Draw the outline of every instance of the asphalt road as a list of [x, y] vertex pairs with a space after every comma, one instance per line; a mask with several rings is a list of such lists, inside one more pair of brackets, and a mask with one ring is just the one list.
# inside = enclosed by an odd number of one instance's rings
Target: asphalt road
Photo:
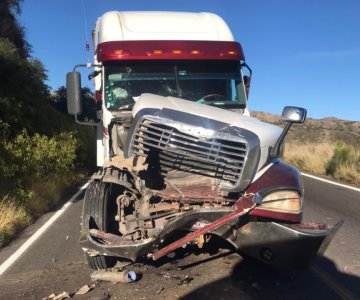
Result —
[[[309, 299], [317, 298], [330, 299], [360, 299], [360, 236], [359, 232], [360, 208], [360, 192], [352, 190], [304, 177], [305, 191], [304, 216], [306, 221], [315, 221], [333, 224], [340, 219], [344, 219], [345, 223], [337, 234], [322, 258], [318, 259], [310, 269], [295, 273], [283, 272], [272, 269], [257, 262], [229, 252], [224, 244], [224, 249], [215, 253], [195, 254], [182, 253], [172, 258], [166, 258], [155, 264], [150, 261], [144, 261], [124, 267], [128, 270], [135, 270], [141, 277], [136, 283], [120, 283], [116, 284], [104, 282], [97, 283], [92, 291], [82, 296], [76, 295], [73, 299], [138, 299]], [[80, 215], [82, 207], [82, 193], [67, 211], [0, 277], [0, 299], [41, 299], [53, 293], [73, 292], [86, 284], [91, 284], [90, 275], [92, 271], [85, 265], [82, 252], [78, 246]], [[30, 237], [52, 214], [48, 214], [42, 217], [37, 223], [30, 227], [13, 243], [0, 251], [0, 265]]]

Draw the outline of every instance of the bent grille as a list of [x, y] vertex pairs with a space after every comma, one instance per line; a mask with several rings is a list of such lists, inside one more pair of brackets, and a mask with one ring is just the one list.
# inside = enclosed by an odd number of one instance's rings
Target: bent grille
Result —
[[247, 144], [244, 142], [236, 142], [222, 139], [212, 138], [204, 140], [192, 135], [181, 132], [170, 126], [145, 119], [137, 125], [133, 138], [131, 148], [131, 152], [138, 155], [148, 155], [152, 148], [161, 150], [159, 155], [162, 173], [175, 169], [187, 171], [194, 173], [201, 174], [225, 180], [234, 185], [240, 179], [247, 153]]

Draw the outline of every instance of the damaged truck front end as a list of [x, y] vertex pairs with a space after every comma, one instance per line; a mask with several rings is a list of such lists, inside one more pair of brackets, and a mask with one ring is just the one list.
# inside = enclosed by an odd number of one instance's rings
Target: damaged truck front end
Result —
[[[285, 129], [258, 120], [250, 116], [248, 100], [252, 72], [246, 63], [241, 45], [235, 41], [226, 23], [218, 16], [208, 13], [144, 12], [112, 12], [104, 14], [97, 22], [93, 33], [94, 63], [76, 66], [67, 76], [68, 111], [80, 124], [97, 125], [97, 163], [99, 170], [92, 178], [84, 198], [80, 244], [92, 269], [107, 268], [115, 264], [117, 259], [136, 260], [144, 256], [156, 260], [187, 244], [195, 244], [202, 248], [214, 234], [229, 242], [235, 251], [241, 252], [278, 267], [295, 268], [304, 267], [325, 250], [333, 235], [343, 223], [339, 222], [332, 227], [322, 224], [310, 224], [302, 222], [304, 196], [300, 172], [281, 160], [284, 139], [292, 124], [305, 122], [306, 110], [298, 107], [285, 107], [282, 116]], [[91, 67], [95, 69], [88, 77], [94, 81], [98, 120], [97, 124], [78, 121], [82, 112], [80, 74], [76, 69], [81, 66]]]
[[[137, 101], [132, 111], [133, 122], [127, 133], [127, 142], [123, 149], [125, 156], [114, 155], [92, 179], [84, 200], [83, 224], [80, 245], [87, 254], [93, 268], [108, 267], [115, 262], [114, 257], [131, 260], [146, 256], [156, 260], [181, 247], [195, 243], [201, 248], [209, 235], [217, 235], [228, 241], [236, 250], [278, 267], [299, 268], [307, 266], [319, 253], [323, 252], [340, 223], [331, 228], [326, 225], [302, 223], [303, 189], [299, 172], [276, 157], [270, 157], [290, 126], [282, 130], [273, 126], [233, 112], [181, 99], [144, 94]], [[115, 136], [125, 121], [118, 118], [112, 126], [112, 148], [118, 147], [120, 137]], [[177, 231], [189, 232], [175, 241], [171, 239]], [[290, 111], [302, 114], [306, 113], [298, 108], [286, 108], [285, 115]], [[202, 112], [194, 114], [185, 111]], [[266, 152], [266, 159], [261, 157]]]

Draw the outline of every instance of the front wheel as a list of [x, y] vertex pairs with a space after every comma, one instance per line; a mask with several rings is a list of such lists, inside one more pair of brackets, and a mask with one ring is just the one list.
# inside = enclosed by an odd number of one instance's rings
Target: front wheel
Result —
[[[109, 220], [111, 200], [117, 196], [113, 194], [113, 184], [96, 181], [92, 181], [86, 191], [84, 199], [82, 219], [82, 231], [87, 232], [93, 228], [108, 232], [109, 228]], [[85, 253], [85, 260], [92, 269], [105, 269], [113, 267], [118, 260], [114, 257], [101, 255], [93, 256], [89, 256], [89, 254]]]

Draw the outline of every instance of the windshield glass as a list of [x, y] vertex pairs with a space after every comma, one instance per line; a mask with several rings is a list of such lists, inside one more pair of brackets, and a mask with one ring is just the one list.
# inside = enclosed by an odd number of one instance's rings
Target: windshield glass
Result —
[[120, 62], [115, 65], [105, 66], [105, 95], [106, 107], [110, 110], [124, 110], [131, 109], [137, 98], [144, 93], [151, 93], [163, 96], [169, 96], [178, 97], [200, 103], [231, 109], [245, 108], [246, 101], [244, 92], [244, 88], [241, 78], [240, 66], [238, 62], [230, 61], [188, 61], [184, 62], [158, 61], [143, 61], [139, 62]]

